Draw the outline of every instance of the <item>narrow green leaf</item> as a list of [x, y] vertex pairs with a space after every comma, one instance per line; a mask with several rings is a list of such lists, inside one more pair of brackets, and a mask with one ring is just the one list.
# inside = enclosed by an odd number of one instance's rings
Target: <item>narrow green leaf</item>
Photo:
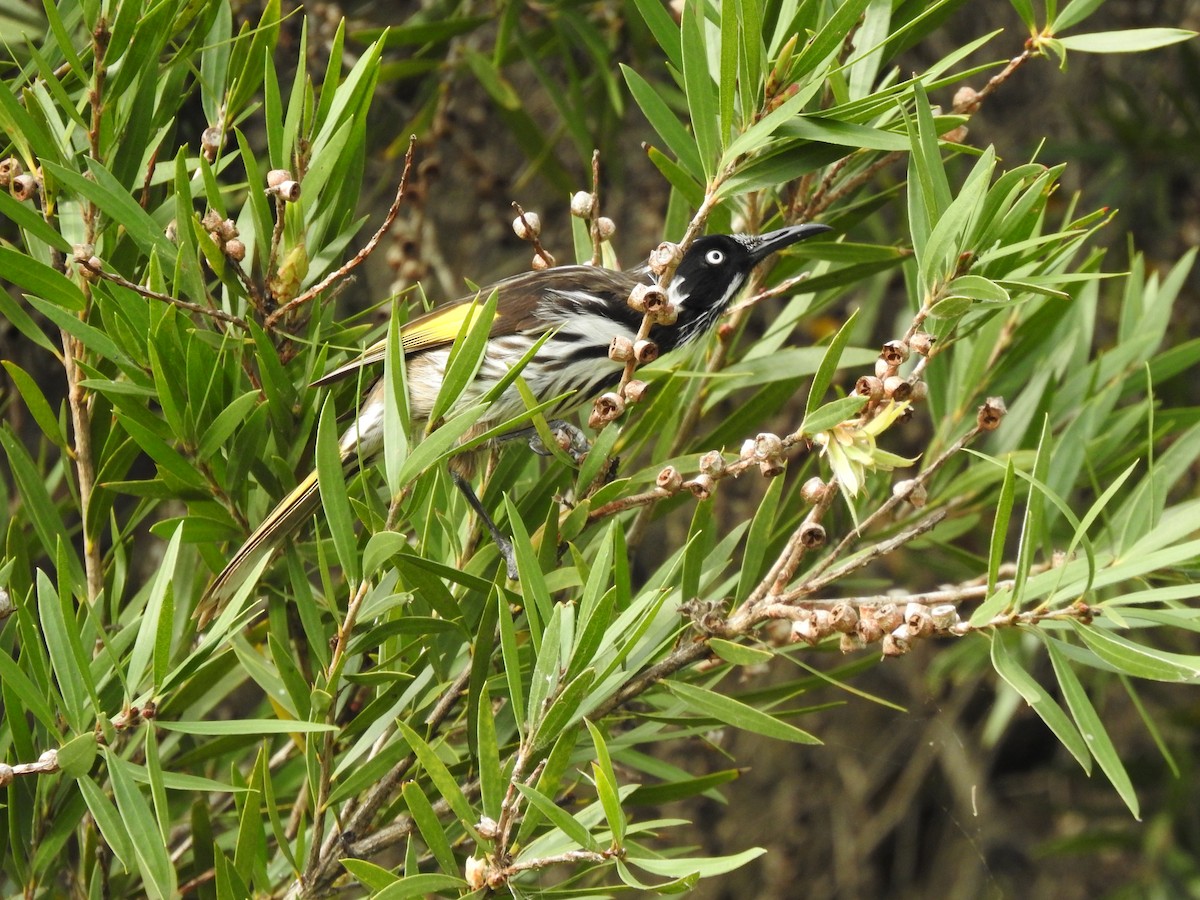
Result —
[[1097, 762], [1127, 806], [1135, 819], [1140, 819], [1139, 804], [1130, 778], [1110, 737], [1077, 675], [1071, 668], [1057, 641], [1039, 630], [1038, 635], [1045, 644], [1061, 689], [1071, 714]]
[[432, 805], [418, 783], [414, 781], [409, 781], [404, 784], [402, 791], [405, 802], [427, 846], [445, 874], [456, 875], [459, 869], [450, 840]]
[[592, 771], [600, 803], [613, 836], [613, 844], [618, 847], [623, 845], [627, 822], [621, 803], [615, 772], [607, 745], [599, 728], [589, 720], [585, 719], [585, 724], [589, 730], [596, 753], [596, 759], [592, 764]]
[[719, 130], [720, 126], [717, 91], [709, 68], [704, 7], [704, 0], [685, 0], [681, 22], [684, 87], [695, 141], [706, 178], [711, 178], [723, 144]]
[[[374, 900], [406, 900], [411, 897], [425, 897], [452, 892], [457, 892], [461, 895], [469, 891], [469, 887], [463, 879], [446, 875], [430, 873], [424, 874], [409, 875], [371, 895]], [[350, 862], [343, 859], [343, 863]]]
[[91, 670], [83, 653], [80, 637], [74, 618], [69, 619], [64, 615], [63, 604], [55, 588], [43, 570], [37, 570], [37, 598], [42, 632], [60, 691], [66, 706], [64, 713], [71, 730], [77, 734], [87, 730], [90, 720], [87, 710], [88, 699], [91, 691], [85, 681]]
[[339, 451], [335, 409], [331, 399], [327, 397], [322, 407], [317, 429], [316, 464], [322, 511], [333, 538], [339, 561], [347, 574], [348, 581], [355, 584], [361, 576], [360, 561], [354, 529], [355, 519], [350, 507], [343, 460]]
[[643, 114], [690, 177], [699, 182], [706, 181], [706, 167], [702, 162], [700, 152], [695, 141], [667, 103], [651, 85], [630, 67], [621, 63], [621, 70], [632, 95]]
[[691, 710], [737, 728], [780, 740], [806, 744], [821, 744], [820, 740], [812, 735], [739, 700], [698, 686], [680, 682], [666, 682], [667, 689]]
[[1130, 641], [1103, 627], [1081, 625], [1071, 618], [1072, 626], [1086, 645], [1102, 660], [1120, 672], [1139, 678], [1168, 682], [1188, 682], [1200, 678], [1200, 657], [1163, 651]]
[[1058, 37], [1057, 41], [1064, 49], [1090, 53], [1137, 53], [1156, 49], [1189, 40], [1195, 37], [1197, 33], [1186, 29], [1159, 27], [1155, 28], [1141, 28]]
[[96, 783], [89, 778], [81, 778], [77, 782], [91, 814], [107, 846], [114, 854], [127, 872], [133, 872], [137, 866], [138, 862], [132, 838], [122, 815]]
[[485, 683], [479, 694], [477, 722], [477, 755], [483, 813], [495, 820], [499, 819], [507, 785], [502, 769], [494, 716], [490, 694]]
[[1030, 706], [1041, 718], [1064, 746], [1075, 758], [1090, 775], [1092, 759], [1086, 743], [1078, 730], [1051, 696], [1011, 654], [1006, 643], [1006, 635], [999, 633], [991, 633], [991, 658], [996, 671]]
[[550, 823], [581, 848], [599, 853], [602, 848], [582, 823], [555, 803], [553, 799], [531, 786], [517, 783], [516, 788], [532, 807], [538, 810]]
[[806, 415], [800, 430], [806, 435], [811, 436], [830, 429], [855, 416], [863, 407], [869, 398], [864, 395], [855, 394], [831, 402], [821, 407], [810, 415]]
[[811, 416], [820, 406], [838, 369], [841, 356], [853, 334], [855, 321], [858, 315], [857, 309], [848, 318], [831, 340], [814, 377], [805, 406], [805, 418]]
[[56, 446], [63, 448], [67, 447], [66, 437], [55, 414], [37, 382], [23, 369], [11, 360], [3, 360], [2, 364], [25, 404], [26, 408], [45, 436]]
[[132, 765], [105, 747], [104, 754], [112, 782], [114, 797], [123, 822], [129, 833], [138, 867], [143, 879], [143, 885], [151, 897], [169, 898], [175, 896], [177, 886], [174, 869], [167, 854], [165, 843], [149, 807], [130, 773]]
[[709, 642], [710, 647], [716, 655], [727, 662], [736, 665], [750, 666], [763, 664], [774, 658], [775, 654], [768, 650], [749, 646], [718, 638], [712, 638]]
[[340, 731], [339, 726], [327, 723], [294, 720], [290, 721], [274, 719], [202, 720], [177, 720], [155, 719], [155, 727], [162, 729], [187, 734], [217, 736], [225, 735], [238, 736], [253, 736], [259, 734], [300, 734]]
[[441, 797], [445, 800], [464, 827], [475, 837], [474, 824], [478, 819], [457, 781], [436, 752], [424, 739], [403, 720], [397, 720], [397, 726], [406, 741], [413, 750], [423, 768]]

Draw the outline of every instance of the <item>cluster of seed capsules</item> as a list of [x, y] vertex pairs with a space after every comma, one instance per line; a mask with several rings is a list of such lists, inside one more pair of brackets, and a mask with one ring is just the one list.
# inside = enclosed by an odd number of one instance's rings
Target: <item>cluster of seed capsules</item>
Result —
[[789, 611], [788, 619], [779, 622], [779, 630], [772, 633], [772, 642], [779, 644], [803, 642], [812, 645], [836, 634], [840, 636], [839, 647], [843, 653], [849, 653], [880, 642], [883, 655], [893, 657], [908, 653], [914, 643], [920, 639], [937, 636], [962, 636], [970, 631], [971, 625], [961, 619], [957, 607], [948, 603], [931, 606], [913, 600], [903, 605], [882, 601], [878, 603], [861, 603], [839, 602], [827, 608], [795, 608]]

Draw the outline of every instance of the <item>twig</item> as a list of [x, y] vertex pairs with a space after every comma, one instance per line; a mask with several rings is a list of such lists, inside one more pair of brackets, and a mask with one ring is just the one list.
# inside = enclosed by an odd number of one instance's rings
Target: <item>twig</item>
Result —
[[390, 228], [395, 219], [405, 195], [414, 158], [416, 139], [415, 134], [410, 139], [400, 180], [395, 197], [381, 225], [358, 253], [340, 267], [318, 283], [286, 303], [269, 315], [264, 322], [264, 327], [269, 330], [275, 327], [279, 320], [296, 308], [319, 294], [336, 281], [346, 276], [369, 257], [382, 238]]
[[246, 331], [250, 331], [250, 325], [244, 320], [215, 307], [192, 303], [139, 285], [117, 274], [105, 271], [101, 266], [95, 264], [95, 258], [84, 259], [76, 258], [75, 263], [90, 273], [102, 279], [119, 285], [135, 292], [144, 297], [173, 305], [190, 312], [209, 317], [229, 324]]

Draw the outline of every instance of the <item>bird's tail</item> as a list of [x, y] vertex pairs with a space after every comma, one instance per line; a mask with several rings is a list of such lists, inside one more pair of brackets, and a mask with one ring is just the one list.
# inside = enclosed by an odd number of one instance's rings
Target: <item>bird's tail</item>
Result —
[[275, 507], [247, 539], [206, 591], [194, 613], [200, 629], [218, 615], [243, 581], [247, 572], [283, 538], [295, 530], [309, 518], [320, 503], [317, 472], [314, 470], [305, 478]]

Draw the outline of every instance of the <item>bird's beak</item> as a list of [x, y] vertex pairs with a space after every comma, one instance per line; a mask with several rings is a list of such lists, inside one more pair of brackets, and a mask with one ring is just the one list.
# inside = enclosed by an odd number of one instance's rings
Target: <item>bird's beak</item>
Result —
[[757, 242], [751, 247], [750, 252], [753, 263], [757, 264], [774, 253], [800, 241], [832, 230], [828, 225], [815, 223], [791, 226], [759, 236]]

